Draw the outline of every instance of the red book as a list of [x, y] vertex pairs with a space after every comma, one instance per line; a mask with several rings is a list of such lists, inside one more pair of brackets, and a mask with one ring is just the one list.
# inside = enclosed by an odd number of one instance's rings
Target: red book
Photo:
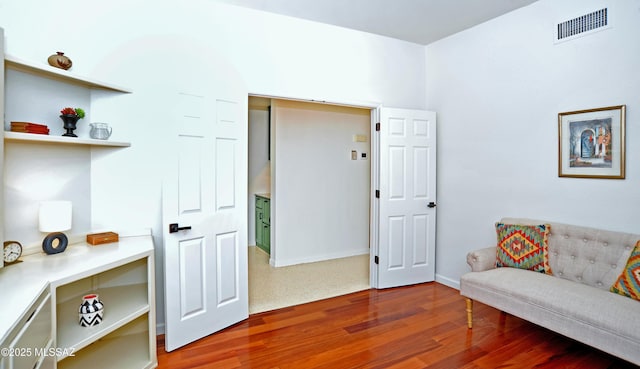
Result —
[[27, 128], [25, 127], [34, 128], [48, 128], [47, 125], [34, 123], [28, 122], [11, 122], [11, 126], [14, 127], [20, 127]]
[[45, 134], [49, 134], [49, 129], [27, 129], [12, 127], [11, 131], [16, 132], [26, 133]]
[[23, 131], [25, 130], [42, 131], [47, 131], [50, 129], [47, 127], [28, 127], [12, 126], [11, 129], [14, 130], [19, 130]]

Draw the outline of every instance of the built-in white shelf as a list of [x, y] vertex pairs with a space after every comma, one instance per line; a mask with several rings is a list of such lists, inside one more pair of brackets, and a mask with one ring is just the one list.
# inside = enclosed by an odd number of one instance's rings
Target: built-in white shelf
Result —
[[148, 334], [142, 333], [135, 333], [115, 338], [107, 337], [100, 341], [100, 345], [91, 346], [74, 354], [74, 357], [70, 357], [57, 363], [57, 369], [83, 369], [100, 367], [101, 368], [153, 368], [157, 366], [156, 362], [151, 360], [148, 349], [149, 345], [149, 339]]
[[81, 86], [93, 89], [100, 89], [126, 93], [131, 93], [132, 91], [127, 88], [103, 82], [87, 77], [77, 75], [72, 72], [58, 68], [53, 67], [43, 63], [36, 63], [5, 54], [5, 68], [9, 68], [14, 70], [32, 74], [43, 77]]
[[[148, 287], [146, 283], [137, 284], [98, 289], [92, 292], [99, 295], [100, 300], [105, 304], [103, 322], [95, 326], [83, 327], [78, 322], [78, 311], [82, 294], [57, 306], [57, 318], [58, 336], [57, 347], [72, 348], [76, 352], [112, 332], [118, 328], [149, 312]], [[67, 356], [59, 356], [58, 361], [63, 359]]]
[[57, 144], [80, 145], [115, 147], [128, 147], [132, 145], [128, 142], [123, 142], [85, 138], [76, 138], [72, 137], [25, 133], [19, 132], [5, 131], [4, 136], [5, 142], [19, 142], [48, 143]]

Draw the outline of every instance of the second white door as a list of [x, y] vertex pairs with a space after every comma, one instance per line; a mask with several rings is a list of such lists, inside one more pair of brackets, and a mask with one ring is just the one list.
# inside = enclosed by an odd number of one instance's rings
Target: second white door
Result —
[[436, 175], [436, 116], [434, 112], [415, 110], [384, 108], [380, 109], [379, 152], [379, 192], [378, 243], [377, 288], [385, 288], [433, 281], [435, 277]]

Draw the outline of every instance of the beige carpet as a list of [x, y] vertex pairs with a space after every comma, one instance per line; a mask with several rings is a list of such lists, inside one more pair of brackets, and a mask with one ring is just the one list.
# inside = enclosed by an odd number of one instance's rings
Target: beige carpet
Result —
[[257, 247], [249, 247], [249, 313], [252, 314], [300, 304], [369, 289], [369, 255], [363, 255], [312, 263], [276, 268], [269, 265], [269, 256]]

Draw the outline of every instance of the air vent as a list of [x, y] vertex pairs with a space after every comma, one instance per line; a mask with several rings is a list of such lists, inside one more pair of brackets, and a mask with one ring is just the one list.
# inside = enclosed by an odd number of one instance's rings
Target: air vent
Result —
[[599, 10], [558, 24], [557, 29], [556, 42], [563, 41], [588, 34], [598, 30], [606, 29], [609, 26], [608, 11], [607, 7]]

